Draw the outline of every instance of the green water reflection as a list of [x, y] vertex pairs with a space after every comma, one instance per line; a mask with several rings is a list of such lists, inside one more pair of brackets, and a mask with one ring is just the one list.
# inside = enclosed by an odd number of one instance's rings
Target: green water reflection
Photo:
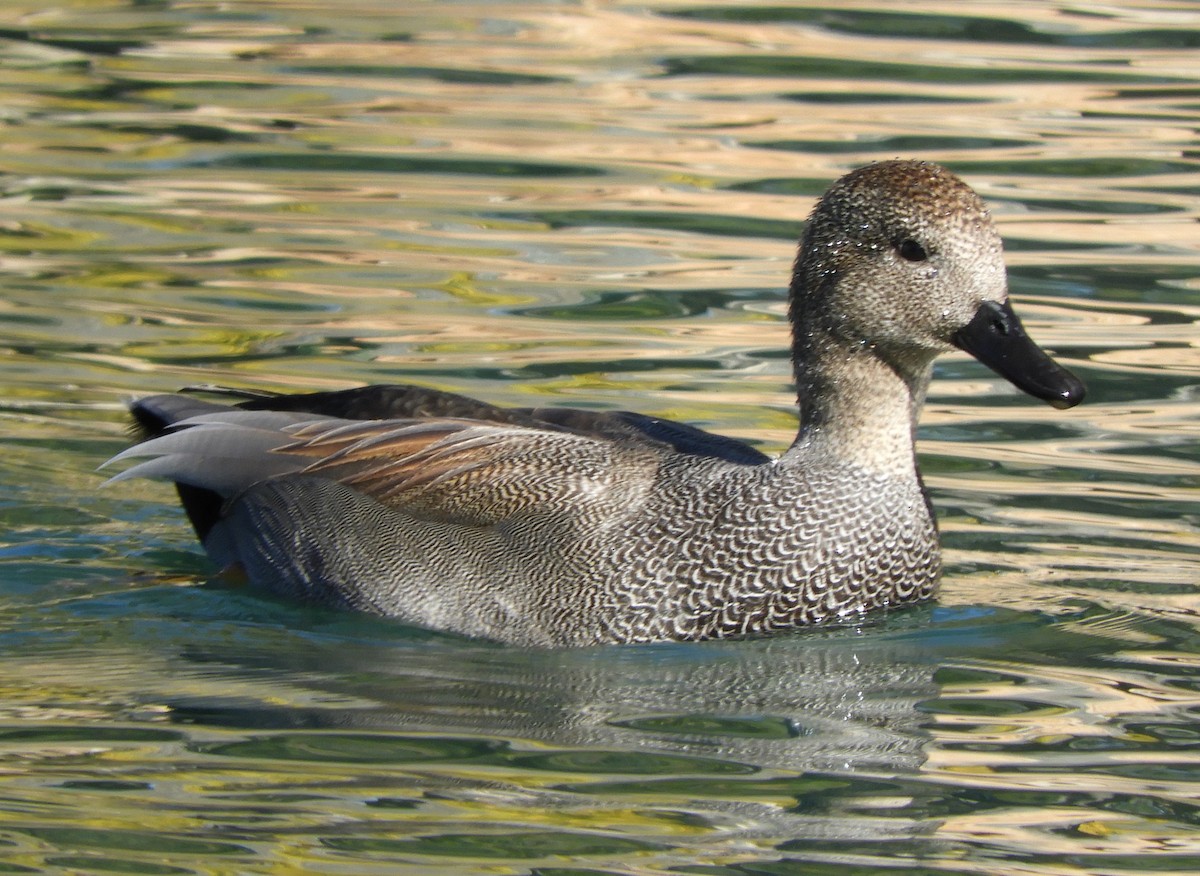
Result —
[[[1196, 872], [1199, 541], [1197, 155], [1200, 14], [1192, 3], [1022, 6], [936, 3], [917, 11], [812, 4], [351, 3], [73, 4], [54, 11], [0, 2], [4, 150], [0, 162], [0, 443], [0, 872], [694, 874]], [[795, 434], [783, 297], [794, 244], [814, 197], [847, 167], [900, 154], [937, 159], [964, 175], [990, 202], [1006, 241], [1013, 289], [1032, 333], [1089, 380], [1089, 403], [1067, 415], [1040, 409], [962, 356], [939, 363], [918, 448], [948, 551], [941, 603], [847, 627], [759, 641], [550, 653], [509, 649], [281, 603], [214, 583], [168, 488], [143, 483], [102, 490], [95, 466], [127, 444], [123, 399], [208, 382], [288, 391], [414, 380], [504, 403], [633, 409], [736, 435], [774, 453]]]

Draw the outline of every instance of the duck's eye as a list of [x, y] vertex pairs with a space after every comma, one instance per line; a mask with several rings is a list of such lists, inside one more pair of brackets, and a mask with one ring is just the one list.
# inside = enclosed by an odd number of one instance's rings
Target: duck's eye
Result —
[[906, 260], [912, 262], [918, 262], [926, 260], [928, 256], [926, 251], [922, 245], [912, 238], [906, 238], [898, 244], [897, 249], [901, 257]]

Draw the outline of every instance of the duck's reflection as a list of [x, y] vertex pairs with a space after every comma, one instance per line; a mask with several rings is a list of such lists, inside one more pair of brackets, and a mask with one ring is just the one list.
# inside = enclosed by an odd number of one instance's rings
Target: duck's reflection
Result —
[[[206, 700], [175, 704], [174, 713], [179, 720], [258, 730], [343, 729], [481, 736], [526, 745], [677, 754], [736, 762], [759, 770], [909, 772], [920, 766], [925, 735], [918, 704], [937, 695], [932, 676], [939, 656], [920, 631], [933, 623], [931, 609], [918, 609], [890, 619], [889, 630], [844, 628], [758, 640], [561, 650], [517, 649], [418, 633], [401, 639], [343, 638], [308, 648], [306, 665], [290, 667], [323, 693], [362, 705], [336, 708]], [[232, 655], [226, 648], [220, 655], [193, 651], [192, 659], [227, 663]], [[251, 650], [241, 656], [254, 665], [269, 656]]]

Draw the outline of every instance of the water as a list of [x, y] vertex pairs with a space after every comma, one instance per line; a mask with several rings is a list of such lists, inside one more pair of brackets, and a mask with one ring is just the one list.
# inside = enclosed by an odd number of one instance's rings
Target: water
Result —
[[[0, 441], [0, 872], [687, 874], [1111, 874], [1200, 871], [1200, 631], [1197, 627], [1200, 197], [1200, 9], [1186, 2], [755, 6], [741, 3], [100, 3], [0, 5], [0, 198]], [[749, 642], [536, 652], [460, 640], [349, 615], [309, 610], [213, 585], [168, 487], [138, 483], [100, 491], [95, 466], [126, 444], [122, 399], [203, 381], [281, 390], [412, 380], [501, 402], [627, 408], [685, 420], [778, 450], [793, 434], [782, 293], [797, 233], [815, 195], [850, 166], [899, 155], [938, 159], [962, 174], [992, 203], [1008, 248], [1013, 290], [1033, 334], [1089, 382], [1089, 402], [1065, 414], [1033, 403], [963, 356], [941, 362], [921, 430], [921, 458], [940, 516], [949, 562], [940, 603], [850, 627]]]

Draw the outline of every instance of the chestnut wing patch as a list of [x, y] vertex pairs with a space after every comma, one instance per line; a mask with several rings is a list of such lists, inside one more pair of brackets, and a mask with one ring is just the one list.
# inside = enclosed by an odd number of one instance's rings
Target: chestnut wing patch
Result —
[[663, 451], [653, 446], [624, 443], [562, 431], [455, 419], [353, 422], [326, 420], [294, 425], [285, 430], [293, 440], [274, 452], [314, 458], [301, 473], [335, 479], [387, 505], [421, 517], [465, 524], [490, 525], [512, 517], [560, 517], [567, 526], [587, 525], [620, 516], [651, 486]]

